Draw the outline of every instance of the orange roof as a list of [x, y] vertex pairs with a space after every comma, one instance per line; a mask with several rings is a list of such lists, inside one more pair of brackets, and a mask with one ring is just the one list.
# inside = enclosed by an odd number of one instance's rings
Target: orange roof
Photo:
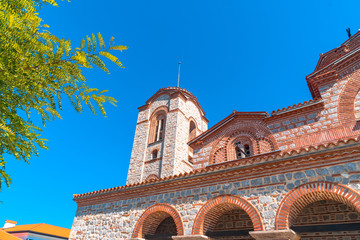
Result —
[[17, 224], [17, 222], [12, 220], [7, 220], [4, 222], [9, 223]]
[[0, 239], [3, 240], [20, 240], [20, 238], [14, 236], [0, 229]]
[[9, 232], [34, 232], [42, 234], [51, 235], [65, 238], [69, 238], [70, 233], [70, 229], [60, 227], [43, 223], [39, 223], [41, 224], [37, 224], [17, 225], [17, 226], [10, 228], [4, 229], [4, 231]]

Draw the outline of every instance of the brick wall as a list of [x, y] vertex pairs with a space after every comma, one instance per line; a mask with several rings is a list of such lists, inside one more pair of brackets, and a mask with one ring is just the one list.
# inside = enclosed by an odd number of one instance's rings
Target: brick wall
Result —
[[[76, 214], [71, 233], [70, 239], [80, 239], [84, 238], [95, 239], [99, 238], [100, 236], [104, 239], [109, 239], [113, 237], [120, 239], [130, 239], [134, 230], [135, 224], [146, 209], [158, 203], [166, 203], [174, 207], [180, 214], [184, 228], [184, 234], [191, 236], [195, 219], [201, 207], [215, 197], [228, 195], [239, 196], [249, 202], [259, 213], [265, 230], [270, 230], [275, 229], [275, 221], [278, 209], [285, 196], [292, 190], [309, 182], [330, 182], [339, 183], [347, 186], [354, 191], [360, 194], [360, 161], [355, 162], [330, 166], [318, 167], [307, 170], [298, 169], [298, 171], [289, 169], [289, 172], [281, 174], [270, 174], [260, 177], [256, 177], [248, 176], [242, 180], [206, 186], [194, 186], [183, 189], [179, 186], [177, 191], [164, 189], [163, 193], [157, 194], [152, 191], [152, 194], [133, 198], [128, 194], [129, 198], [122, 197], [122, 200], [107, 202], [103, 202], [107, 199], [102, 197], [103, 203], [79, 207]], [[340, 173], [348, 173], [348, 176], [343, 177]], [[163, 188], [160, 186], [156, 188], [160, 191]], [[335, 215], [340, 212], [334, 212]]]
[[[258, 120], [253, 120], [238, 118], [211, 132], [201, 141], [192, 143], [196, 153], [194, 157], [194, 169], [204, 168], [209, 165], [225, 161], [230, 161], [236, 159], [229, 151], [227, 143], [232, 136], [238, 134], [248, 138], [253, 142], [254, 154], [261, 154], [275, 150], [288, 151], [322, 143], [328, 143], [353, 136], [358, 136], [360, 132], [356, 122], [355, 116], [360, 115], [360, 94], [358, 94], [360, 87], [360, 64], [354, 63], [338, 70], [337, 74], [324, 79], [318, 83], [319, 93], [322, 99], [314, 100], [279, 110], [273, 112], [271, 116]], [[347, 99], [352, 99], [350, 103], [346, 103]]]

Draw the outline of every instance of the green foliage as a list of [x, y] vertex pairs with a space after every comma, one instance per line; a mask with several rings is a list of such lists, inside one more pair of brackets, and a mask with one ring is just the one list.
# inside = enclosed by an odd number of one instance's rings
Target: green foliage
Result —
[[0, 111], [0, 188], [3, 181], [8, 186], [11, 180], [5, 169], [5, 154], [13, 155], [16, 159], [28, 162], [31, 156], [38, 155], [38, 148], [46, 149], [45, 140], [40, 137], [41, 129], [33, 124], [31, 120], [31, 114], [40, 115], [44, 126], [47, 121], [62, 117], [59, 112], [62, 108], [62, 96], [67, 96], [76, 111], [83, 112], [83, 105], [87, 105], [95, 115], [97, 111], [94, 106], [95, 105], [105, 117], [104, 103], [108, 102], [114, 105], [118, 102], [114, 98], [104, 95], [104, 92], [86, 85], [87, 80], [82, 73], [82, 68], [91, 68], [95, 66], [108, 73], [108, 69], [99, 56], [103, 56], [112, 61], [120, 67], [124, 67], [118, 58], [108, 52], [112, 50], [126, 50], [127, 46], [116, 46], [112, 43], [115, 38], [111, 38], [110, 44], [107, 49], [100, 33], [89, 36], [82, 40], [79, 48], [72, 48], [70, 40], [56, 37], [46, 30], [49, 26], [42, 23], [42, 19], [38, 15], [38, 11], [41, 6], [48, 4], [58, 6], [54, 0], [2, 0], [0, 4]]

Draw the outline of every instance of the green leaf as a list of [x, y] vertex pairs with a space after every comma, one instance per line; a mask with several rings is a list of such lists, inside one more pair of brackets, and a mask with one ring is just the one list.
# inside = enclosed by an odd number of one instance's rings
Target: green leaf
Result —
[[118, 58], [113, 55], [109, 53], [104, 51], [100, 51], [99, 54], [107, 58], [119, 66], [119, 67], [124, 68], [122, 64], [118, 59]]
[[99, 46], [100, 50], [104, 48], [105, 48], [105, 44], [102, 36], [100, 32], [98, 32], [98, 34]]
[[127, 46], [119, 45], [115, 45], [117, 46], [113, 46], [108, 49], [113, 50], [120, 50], [121, 51], [126, 50], [129, 48]]

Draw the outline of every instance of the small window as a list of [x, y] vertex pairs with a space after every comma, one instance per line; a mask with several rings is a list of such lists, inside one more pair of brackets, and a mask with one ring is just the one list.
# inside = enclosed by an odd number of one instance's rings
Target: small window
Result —
[[247, 143], [245, 146], [244, 144], [244, 150], [246, 157], [249, 157], [250, 155], [250, 147]]
[[196, 137], [196, 126], [194, 122], [195, 121], [190, 121], [189, 132], [189, 140], [190, 140]]
[[236, 160], [237, 159], [241, 159], [246, 157], [250, 157], [251, 155], [250, 148], [249, 144], [246, 144], [244, 145], [239, 141], [235, 143]]
[[242, 157], [242, 153], [239, 147], [237, 147], [235, 148], [236, 154], [236, 159], [241, 159]]
[[164, 123], [165, 121], [164, 116], [160, 115], [157, 119], [156, 128], [155, 137], [155, 141], [158, 141], [163, 140], [164, 136]]
[[158, 157], [158, 149], [157, 151], [156, 149], [152, 151], [152, 159], [157, 159]]

